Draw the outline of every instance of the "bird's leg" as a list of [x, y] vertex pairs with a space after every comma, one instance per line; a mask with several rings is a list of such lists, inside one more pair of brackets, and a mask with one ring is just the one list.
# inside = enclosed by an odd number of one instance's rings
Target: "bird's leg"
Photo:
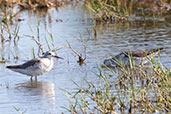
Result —
[[31, 75], [30, 81], [32, 82], [32, 77]]
[[35, 80], [37, 83], [37, 76], [35, 76]]

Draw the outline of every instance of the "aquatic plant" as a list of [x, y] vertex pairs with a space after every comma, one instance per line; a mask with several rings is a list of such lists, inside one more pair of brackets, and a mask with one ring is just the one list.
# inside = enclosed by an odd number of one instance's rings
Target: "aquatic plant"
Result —
[[[150, 16], [151, 17], [155, 17], [162, 16], [162, 14], [168, 12], [170, 9], [170, 1], [168, 0], [153, 0], [149, 1], [145, 0], [86, 0], [85, 2], [85, 6], [92, 12], [96, 21], [109, 21], [128, 20], [135, 20]], [[137, 17], [141, 17], [142, 18], [137, 18]]]
[[[2, 6], [12, 7], [17, 5], [21, 8], [19, 9], [34, 9], [47, 8], [58, 7], [62, 5], [63, 4], [67, 4], [69, 2], [73, 2], [73, 0], [1, 0], [0, 3], [1, 7]], [[76, 3], [80, 1], [78, 0], [76, 0]]]
[[131, 67], [120, 67], [116, 69], [107, 68], [108, 70], [106, 71], [100, 67], [98, 67], [98, 72], [94, 74], [96, 75], [96, 79], [90, 81], [85, 79], [84, 78], [86, 85], [81, 86], [77, 83], [73, 81], [76, 87], [72, 93], [65, 90], [66, 96], [68, 97], [70, 105], [68, 107], [64, 107], [67, 111], [74, 114], [78, 114], [83, 113], [81, 114], [92, 113], [90, 114], [98, 113], [107, 114], [107, 113], [111, 114], [120, 113], [153, 113], [157, 112], [162, 113], [167, 113], [171, 111], [171, 95], [170, 97], [171, 91], [171, 84], [169, 80], [171, 78], [170, 74], [170, 70], [166, 67], [160, 62], [160, 57], [158, 57], [159, 61], [156, 63], [155, 57], [150, 63], [152, 64], [149, 66], [145, 66], [137, 67], [133, 65], [133, 62]]
[[42, 0], [44, 1], [38, 0], [18, 0], [20, 1], [14, 0], [15, 1], [7, 0], [2, 0], [1, 2], [0, 0], [0, 5], [5, 5], [9, 7], [11, 7], [17, 5], [21, 7], [19, 8], [26, 9], [40, 8], [44, 8], [53, 7], [57, 6], [58, 3], [58, 6], [60, 2], [56, 2], [56, 4], [54, 0], [53, 2], [50, 0]]
[[[37, 29], [36, 34], [37, 34], [36, 36], [32, 29], [30, 25], [30, 29], [32, 33], [31, 37], [30, 35], [26, 35], [24, 36], [32, 38], [33, 41], [37, 44], [38, 48], [38, 53], [36, 54], [40, 55], [40, 51], [43, 56], [44, 54], [44, 47], [46, 46], [42, 45], [42, 44], [40, 40], [40, 22], [38, 22], [37, 25]], [[56, 47], [54, 41], [54, 39], [52, 33], [51, 34], [45, 25], [43, 26], [46, 28], [44, 28], [47, 32], [49, 36], [50, 37], [48, 38], [46, 36], [44, 37], [45, 39], [46, 45], [49, 51], [51, 51], [55, 52], [63, 48], [66, 48], [64, 46]], [[35, 52], [33, 47], [32, 51], [33, 53], [33, 57], [35, 57]], [[49, 39], [50, 38], [51, 43], [49, 43]], [[51, 48], [52, 45], [53, 48]]]
[[77, 50], [72, 48], [69, 42], [67, 40], [67, 46], [68, 44], [67, 48], [71, 50], [73, 51], [71, 52], [74, 52], [78, 57], [78, 61], [77, 61], [81, 66], [83, 64], [86, 59], [86, 44], [85, 43], [83, 44], [84, 46], [85, 58], [82, 57], [82, 53], [81, 55]]
[[26, 110], [22, 112], [21, 110], [20, 112], [20, 109], [15, 107], [14, 105], [13, 107], [18, 114], [23, 114], [27, 111]]
[[[10, 45], [13, 40], [14, 44], [15, 47], [16, 45], [16, 41], [19, 40], [19, 34], [18, 36], [19, 30], [19, 25], [17, 24], [13, 27], [16, 27], [12, 29], [8, 24], [0, 23], [1, 31], [0, 29], [1, 37], [1, 50], [0, 48], [1, 59], [0, 63], [5, 63], [7, 59], [5, 55], [6, 55], [7, 55], [7, 54], [5, 54], [4, 49], [7, 47], [4, 47], [4, 45], [7, 41], [9, 44]], [[11, 53], [15, 60], [18, 60], [18, 56], [16, 52], [14, 55], [10, 49], [9, 51], [11, 52], [7, 53], [9, 54]], [[8, 55], [8, 58], [9, 59], [10, 59], [10, 55]]]

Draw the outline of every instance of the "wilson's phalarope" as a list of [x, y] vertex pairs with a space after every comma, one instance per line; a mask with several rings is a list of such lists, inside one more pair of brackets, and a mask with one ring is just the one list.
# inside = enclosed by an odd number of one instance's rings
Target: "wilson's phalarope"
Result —
[[27, 62], [20, 65], [8, 66], [5, 67], [13, 71], [21, 73], [26, 75], [31, 76], [31, 81], [32, 79], [32, 77], [35, 76], [35, 80], [37, 80], [37, 76], [41, 75], [51, 70], [53, 66], [53, 58], [51, 57], [54, 57], [62, 59], [64, 58], [58, 57], [57, 54], [56, 56], [54, 52], [48, 51], [44, 54], [44, 56], [37, 58], [32, 59], [29, 61], [27, 61]]
[[104, 60], [103, 64], [108, 67], [113, 67], [123, 65], [130, 66], [130, 61], [132, 58], [134, 64], [135, 62], [135, 65], [144, 64], [148, 62], [150, 57], [154, 56], [158, 51], [163, 49], [165, 48], [159, 48], [157, 49], [152, 49], [148, 51], [146, 50], [142, 50], [130, 51], [126, 51], [122, 52], [114, 57], [111, 57]]

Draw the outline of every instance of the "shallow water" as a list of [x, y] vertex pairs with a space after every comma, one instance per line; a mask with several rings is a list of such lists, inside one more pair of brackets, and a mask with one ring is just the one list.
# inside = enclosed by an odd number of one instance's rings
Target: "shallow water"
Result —
[[[61, 107], [64, 106], [68, 106], [68, 102], [67, 98], [64, 93], [60, 88], [66, 89], [72, 92], [72, 88], [75, 87], [72, 81], [73, 80], [81, 85], [84, 85], [83, 78], [87, 78], [89, 80], [95, 80], [96, 78], [94, 73], [91, 72], [97, 72], [97, 65], [101, 64], [105, 58], [111, 55], [115, 55], [124, 50], [150, 49], [154, 48], [165, 47], [166, 49], [161, 52], [161, 62], [168, 67], [171, 67], [171, 62], [168, 60], [171, 56], [171, 33], [170, 35], [171, 27], [171, 23], [164, 20], [156, 23], [152, 21], [141, 21], [137, 22], [123, 23], [97, 24], [96, 29], [98, 35], [94, 38], [92, 27], [93, 27], [93, 23], [87, 11], [81, 7], [75, 7], [71, 5], [67, 6], [64, 6], [57, 11], [55, 9], [51, 9], [46, 13], [36, 14], [25, 11], [20, 14], [20, 17], [25, 19], [24, 21], [18, 22], [19, 28], [20, 28], [19, 33], [20, 38], [17, 42], [17, 47], [12, 40], [10, 44], [10, 48], [8, 48], [9, 42], [4, 42], [4, 49], [1, 43], [1, 48], [6, 58], [10, 58], [6, 64], [0, 64], [0, 113], [4, 113], [11, 114], [17, 113], [13, 107], [19, 108], [21, 112], [26, 112], [23, 114], [37, 114], [48, 113], [58, 114], [61, 112], [65, 112], [67, 111]], [[58, 60], [54, 59], [54, 66], [52, 70], [42, 76], [38, 77], [38, 83], [33, 82], [33, 83], [30, 82], [28, 77], [18, 73], [13, 72], [5, 68], [6, 65], [17, 64], [24, 62], [27, 60], [32, 58], [32, 51], [33, 47], [37, 54], [38, 45], [30, 38], [25, 35], [37, 35], [36, 28], [39, 21], [40, 23], [40, 39], [44, 49], [48, 49], [45, 38], [46, 37], [52, 49], [54, 48], [51, 44], [50, 36], [45, 28], [45, 24], [49, 32], [52, 33], [54, 39], [54, 43], [56, 47], [67, 46], [67, 40], [73, 48], [77, 50], [85, 56], [83, 44], [79, 40], [81, 35], [85, 42], [87, 46], [87, 58], [84, 65], [80, 66], [77, 62], [78, 58], [73, 52], [66, 48], [62, 49], [57, 52], [59, 56], [60, 56], [66, 59], [62, 60]], [[14, 54], [18, 54], [20, 60], [14, 61], [12, 53]], [[56, 19], [61, 19], [63, 22], [56, 22]], [[15, 24], [10, 27], [15, 29]]]

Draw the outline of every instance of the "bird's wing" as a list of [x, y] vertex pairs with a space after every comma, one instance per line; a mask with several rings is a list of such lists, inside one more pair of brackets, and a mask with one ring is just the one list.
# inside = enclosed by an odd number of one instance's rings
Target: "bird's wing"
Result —
[[33, 59], [29, 61], [28, 61], [25, 63], [20, 65], [8, 66], [5, 68], [14, 69], [25, 69], [31, 66], [35, 66], [33, 65], [41, 63], [40, 62], [40, 58], [37, 58]]
[[122, 52], [124, 53], [128, 56], [129, 55], [135, 57], [144, 57], [153, 53], [155, 53], [159, 51], [165, 49], [163, 48], [155, 48], [157, 49], [145, 50], [141, 50], [129, 51]]
[[27, 68], [31, 66], [33, 66], [40, 63], [40, 58], [34, 58], [36, 59], [31, 59], [33, 60], [28, 61], [25, 63], [20, 66], [24, 69]]
[[127, 56], [130, 55], [128, 56], [137, 57], [142, 57], [146, 56], [150, 54], [149, 51], [137, 50], [135, 51], [128, 51], [124, 52]]

